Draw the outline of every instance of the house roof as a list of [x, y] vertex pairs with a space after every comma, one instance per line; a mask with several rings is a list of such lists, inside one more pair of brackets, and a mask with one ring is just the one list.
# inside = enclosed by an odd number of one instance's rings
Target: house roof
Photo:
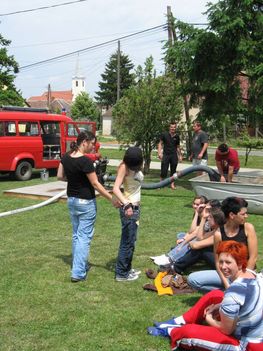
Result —
[[[65, 100], [67, 103], [71, 103], [73, 98], [73, 95], [71, 90], [67, 91], [52, 91], [50, 92], [51, 96], [51, 101], [55, 99]], [[41, 95], [39, 96], [33, 96], [27, 99], [27, 100], [31, 105], [31, 102], [36, 101], [40, 102], [41, 101], [47, 101], [48, 99], [48, 90]]]

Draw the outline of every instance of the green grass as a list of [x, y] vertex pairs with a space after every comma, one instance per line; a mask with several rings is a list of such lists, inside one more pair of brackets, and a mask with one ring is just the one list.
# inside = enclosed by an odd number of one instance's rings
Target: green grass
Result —
[[[0, 336], [1, 351], [51, 351], [85, 351], [103, 350], [112, 351], [162, 351], [170, 349], [168, 340], [146, 335], [146, 328], [155, 320], [162, 320], [181, 313], [194, 304], [200, 295], [196, 294], [181, 296], [166, 296], [158, 297], [156, 293], [142, 290], [143, 283], [151, 282], [143, 273], [138, 281], [124, 283], [114, 282], [114, 266], [120, 238], [120, 225], [118, 211], [102, 198], [98, 198], [98, 215], [96, 225], [96, 232], [92, 242], [90, 258], [91, 268], [86, 282], [75, 284], [70, 283], [71, 241], [71, 227], [66, 203], [60, 202], [32, 211], [0, 218], [1, 230], [1, 240], [0, 255], [1, 259], [0, 302], [1, 311], [0, 318], [1, 329]], [[174, 244], [176, 232], [187, 230], [192, 217], [191, 202], [194, 195], [186, 180], [178, 181], [178, 190], [172, 191], [168, 188], [157, 190], [142, 190], [142, 213], [139, 233], [134, 260], [134, 267], [143, 270], [147, 268], [155, 268], [148, 256], [164, 253]], [[9, 181], [8, 177], [0, 179], [0, 212], [28, 206], [37, 203], [37, 200], [10, 197], [3, 194], [4, 190], [41, 183], [38, 174], [33, 180], [26, 182]], [[259, 238], [259, 250], [260, 254], [258, 268], [262, 268], [263, 262], [262, 256], [263, 250], [262, 244], [263, 216], [250, 215], [248, 220], [255, 225]], [[155, 181], [159, 178], [159, 172], [155, 171], [145, 178]], [[50, 181], [57, 180], [51, 177]]]

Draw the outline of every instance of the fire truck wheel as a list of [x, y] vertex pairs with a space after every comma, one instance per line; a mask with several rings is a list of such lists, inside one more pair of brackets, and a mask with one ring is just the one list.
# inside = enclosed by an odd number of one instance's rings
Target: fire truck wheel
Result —
[[32, 166], [30, 162], [26, 161], [21, 161], [17, 166], [15, 173], [15, 178], [18, 180], [24, 180], [22, 181], [28, 180], [31, 178], [32, 174]]

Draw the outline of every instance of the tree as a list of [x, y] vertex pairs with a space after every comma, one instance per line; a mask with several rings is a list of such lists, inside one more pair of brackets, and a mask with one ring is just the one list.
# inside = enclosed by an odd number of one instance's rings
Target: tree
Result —
[[10, 41], [5, 39], [0, 34], [0, 105], [11, 105], [24, 106], [25, 102], [20, 93], [15, 87], [14, 84], [15, 74], [18, 73], [18, 65], [13, 56], [9, 56], [7, 52], [7, 47], [10, 43]]
[[[112, 106], [116, 103], [117, 99], [117, 66], [118, 54], [117, 52], [111, 56], [109, 61], [106, 65], [105, 72], [101, 76], [102, 80], [99, 84], [100, 91], [96, 92], [97, 96], [95, 98], [100, 104], [108, 107]], [[131, 62], [128, 56], [120, 52], [120, 97], [122, 97], [127, 89], [134, 83], [134, 76], [131, 72], [134, 66]]]
[[96, 104], [93, 100], [93, 99], [89, 97], [88, 93], [84, 92], [81, 92], [76, 98], [71, 108], [71, 117], [76, 120], [85, 120], [94, 121], [98, 123], [100, 122], [100, 112]]
[[[210, 6], [207, 12], [210, 25], [210, 30], [216, 32], [220, 43], [221, 55], [222, 62], [218, 62], [217, 67], [221, 67], [221, 71], [224, 77], [232, 77], [232, 84], [240, 82], [236, 78], [240, 76], [244, 76], [248, 78], [249, 87], [248, 88], [248, 95], [243, 106], [243, 114], [247, 115], [252, 119], [258, 120], [263, 115], [263, 63], [263, 8], [262, 1], [254, 0], [248, 0], [244, 1], [238, 0], [224, 0]], [[242, 94], [239, 93], [238, 97], [239, 101], [242, 100]]]
[[[252, 0], [241, 1], [235, 0], [224, 0], [210, 6], [207, 12], [209, 23], [209, 28], [200, 38], [196, 53], [195, 62], [196, 79], [201, 88], [200, 92], [204, 97], [202, 108], [203, 115], [213, 121], [213, 128], [216, 121], [221, 121], [228, 118], [230, 124], [234, 124], [241, 116], [248, 116], [253, 117], [262, 115], [263, 111], [262, 90], [262, 75], [263, 69], [262, 65], [263, 55], [263, 39], [262, 2], [260, 7], [258, 1]], [[248, 83], [248, 94], [241, 90], [241, 79], [246, 76]]]
[[[210, 4], [207, 12], [209, 23], [207, 30], [194, 29], [178, 21], [174, 23], [174, 32], [178, 36], [172, 45], [166, 45], [166, 63], [171, 67], [177, 78], [182, 77], [182, 92], [190, 95], [190, 105], [198, 101], [200, 109], [200, 119], [208, 123], [213, 130], [221, 130], [223, 123], [227, 122], [232, 125], [242, 116], [259, 117], [263, 112], [263, 81], [262, 77], [263, 69], [263, 39], [262, 2], [251, 0], [222, 0], [214, 4]], [[249, 84], [248, 98], [241, 90], [240, 83], [242, 77], [247, 77]]]
[[182, 101], [179, 95], [178, 88], [178, 82], [169, 76], [165, 76], [155, 77], [155, 75], [152, 57], [146, 59], [144, 70], [140, 65], [137, 70], [137, 84], [128, 89], [125, 94], [115, 106], [113, 110], [113, 126], [116, 136], [119, 141], [127, 144], [134, 143], [142, 147], [144, 158], [144, 173], [148, 173], [150, 166], [152, 150], [156, 147], [161, 133], [168, 128], [169, 122], [175, 119], [179, 122], [179, 117], [182, 112]]
[[242, 136], [238, 139], [237, 140], [237, 145], [243, 147], [245, 147], [245, 167], [247, 164], [249, 155], [253, 148], [254, 149], [263, 149], [263, 139], [261, 139], [248, 136], [250, 135], [246, 132], [242, 134]]

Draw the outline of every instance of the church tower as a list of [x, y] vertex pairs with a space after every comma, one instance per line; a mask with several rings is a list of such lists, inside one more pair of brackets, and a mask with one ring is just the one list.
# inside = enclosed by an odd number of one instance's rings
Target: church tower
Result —
[[79, 56], [77, 59], [75, 74], [72, 78], [72, 91], [73, 97], [72, 101], [74, 102], [76, 98], [81, 92], [85, 92], [86, 91], [85, 82], [85, 78], [84, 76], [80, 74], [79, 63]]

